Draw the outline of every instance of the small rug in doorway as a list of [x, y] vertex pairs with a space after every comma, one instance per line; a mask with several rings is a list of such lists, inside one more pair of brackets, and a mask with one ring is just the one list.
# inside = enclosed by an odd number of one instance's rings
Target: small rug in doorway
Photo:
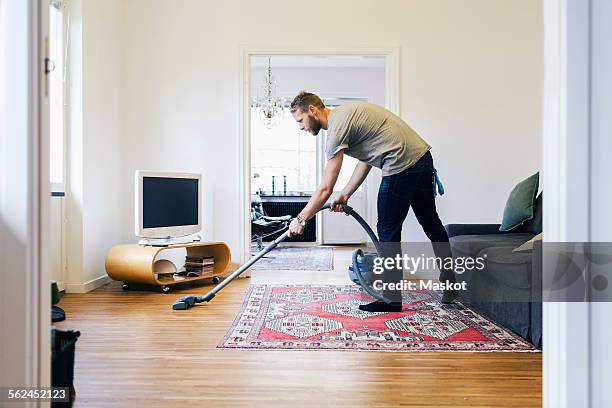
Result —
[[444, 305], [440, 303], [440, 296], [437, 292], [421, 291], [408, 291], [403, 294], [403, 312], [373, 313], [360, 311], [357, 306], [372, 300], [358, 286], [314, 285], [251, 285], [238, 315], [218, 347], [223, 348], [254, 349], [390, 351], [535, 351], [532, 345], [521, 338], [460, 304]]
[[330, 247], [297, 247], [283, 246], [274, 249], [252, 266], [252, 270], [301, 270], [324, 271], [333, 270], [333, 249]]

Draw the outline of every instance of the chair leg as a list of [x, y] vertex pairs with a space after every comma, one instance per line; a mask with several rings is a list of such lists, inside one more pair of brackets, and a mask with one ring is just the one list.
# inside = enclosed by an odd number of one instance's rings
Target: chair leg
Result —
[[[251, 255], [254, 256], [264, 248], [263, 243], [263, 239], [264, 235], [257, 235], [256, 240], [256, 247], [252, 249]], [[262, 258], [274, 259], [276, 257], [268, 255], [264, 255]]]

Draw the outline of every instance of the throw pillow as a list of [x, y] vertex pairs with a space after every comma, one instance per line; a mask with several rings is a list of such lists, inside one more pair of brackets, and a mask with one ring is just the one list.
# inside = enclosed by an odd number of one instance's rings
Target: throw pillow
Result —
[[535, 203], [539, 182], [539, 172], [518, 183], [512, 191], [508, 199], [504, 210], [502, 222], [500, 227], [500, 231], [509, 231], [520, 226], [525, 222], [533, 218], [534, 214]]

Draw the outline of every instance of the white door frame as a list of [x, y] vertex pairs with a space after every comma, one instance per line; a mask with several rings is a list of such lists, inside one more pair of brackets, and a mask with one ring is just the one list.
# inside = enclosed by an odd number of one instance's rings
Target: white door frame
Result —
[[4, 101], [0, 115], [5, 115], [0, 126], [0, 143], [4, 157], [0, 160], [0, 173], [11, 176], [0, 178], [0, 236], [3, 248], [0, 254], [0, 268], [3, 274], [3, 283], [0, 287], [0, 312], [2, 316], [2, 332], [0, 342], [0, 366], [11, 369], [0, 371], [0, 385], [17, 387], [40, 387], [50, 385], [50, 272], [45, 261], [45, 230], [43, 226], [47, 218], [50, 193], [47, 154], [48, 128], [45, 124], [44, 59], [45, 54], [44, 39], [46, 34], [48, 13], [47, 2], [40, 0], [2, 2], [2, 30], [3, 71], [4, 79], [11, 79], [0, 96]]
[[49, 38], [49, 5], [47, 0], [34, 0], [39, 3], [38, 18], [38, 38], [42, 47], [38, 47], [38, 59], [35, 63], [33, 81], [38, 80], [39, 84], [38, 105], [38, 133], [34, 138], [34, 149], [38, 154], [38, 166], [32, 174], [37, 174], [37, 179], [33, 181], [31, 187], [37, 196], [38, 218], [34, 227], [38, 229], [36, 246], [38, 259], [36, 263], [38, 269], [34, 283], [37, 296], [38, 305], [37, 321], [39, 332], [37, 340], [39, 345], [39, 384], [51, 384], [51, 347], [50, 336], [51, 323], [48, 317], [51, 303], [51, 292], [50, 288], [52, 267], [51, 262], [52, 255], [49, 243], [52, 238], [51, 233], [51, 191], [52, 187], [50, 181], [50, 98], [47, 90], [49, 78], [45, 65], [45, 59], [51, 57], [48, 46]]
[[[399, 116], [400, 112], [400, 47], [384, 47], [328, 48], [297, 48], [245, 47], [240, 49], [240, 73], [239, 94], [240, 106], [238, 119], [240, 124], [238, 138], [239, 163], [238, 174], [239, 175], [237, 196], [240, 197], [238, 223], [239, 248], [241, 248], [237, 261], [241, 263], [246, 261], [250, 255], [250, 228], [248, 220], [250, 220], [250, 173], [251, 169], [250, 98], [251, 75], [250, 62], [252, 56], [283, 55], [359, 55], [380, 56], [385, 58], [385, 95], [387, 108]], [[371, 210], [368, 208], [368, 219], [372, 218]]]
[[[544, 0], [544, 35], [545, 67], [543, 149], [543, 190], [547, 194], [544, 203], [544, 238], [550, 242], [570, 242], [609, 241], [612, 218], [607, 210], [598, 212], [606, 202], [600, 190], [607, 188], [596, 184], [609, 176], [612, 166], [609, 160], [598, 148], [607, 145], [612, 125], [609, 119], [611, 79], [612, 52], [608, 39], [612, 30], [607, 23], [612, 16], [612, 8], [608, 0]], [[547, 408], [561, 408], [610, 406], [611, 396], [607, 388], [612, 380], [608, 346], [611, 309], [609, 303], [582, 303], [544, 302], [543, 307], [543, 406]]]

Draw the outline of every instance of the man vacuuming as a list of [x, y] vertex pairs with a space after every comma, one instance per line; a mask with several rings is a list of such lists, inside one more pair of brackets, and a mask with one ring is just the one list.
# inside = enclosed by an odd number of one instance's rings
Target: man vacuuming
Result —
[[[325, 152], [327, 160], [322, 181], [305, 207], [289, 225], [289, 237], [302, 234], [307, 221], [312, 218], [331, 196], [341, 168], [344, 154], [359, 160], [348, 183], [331, 203], [331, 211], [342, 212], [341, 204], [347, 204], [352, 195], [364, 181], [373, 166], [382, 169], [382, 179], [379, 189], [377, 203], [378, 216], [377, 229], [379, 239], [386, 253], [382, 256], [393, 256], [401, 251], [401, 235], [402, 225], [411, 207], [419, 223], [432, 243], [437, 257], [445, 258], [450, 255], [449, 238], [437, 213], [435, 202], [435, 171], [429, 145], [399, 117], [382, 107], [368, 102], [350, 102], [331, 110], [325, 106], [320, 97], [302, 90], [292, 101], [290, 111], [302, 130], [309, 132], [316, 136], [322, 128], [328, 131]], [[401, 291], [384, 291], [383, 296], [391, 303], [378, 301], [358, 306], [362, 310], [372, 312], [390, 312], [402, 310]], [[388, 282], [399, 282], [402, 278], [402, 270], [385, 270], [384, 280]], [[450, 283], [455, 282], [453, 270], [442, 270], [439, 281]], [[456, 291], [444, 291], [442, 302], [451, 303], [457, 295]]]

